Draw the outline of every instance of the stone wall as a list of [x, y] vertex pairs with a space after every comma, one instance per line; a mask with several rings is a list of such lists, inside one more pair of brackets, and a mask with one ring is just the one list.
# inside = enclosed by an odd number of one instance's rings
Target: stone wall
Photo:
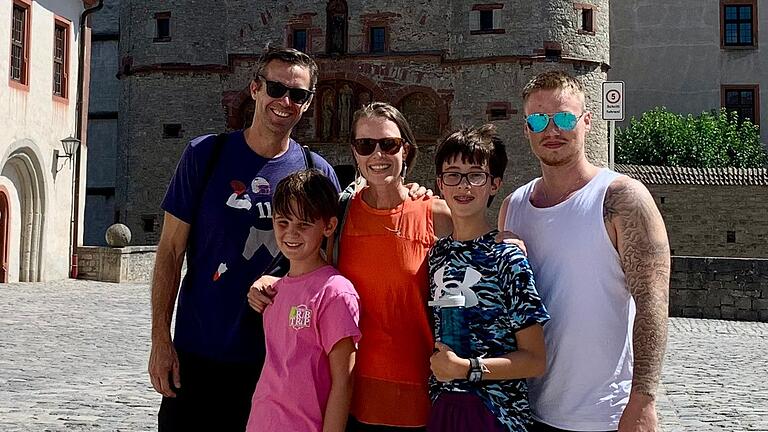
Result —
[[715, 319], [730, 319], [768, 322], [768, 259], [712, 258], [675, 256], [672, 262], [672, 271], [670, 285], [670, 316]]
[[768, 258], [768, 197], [768, 187], [762, 186], [674, 185], [662, 185], [646, 184], [664, 218], [673, 255], [752, 258]]
[[116, 248], [93, 246], [82, 246], [78, 248], [79, 266], [78, 278], [83, 279], [107, 282], [150, 282], [154, 265], [156, 246], [132, 246], [121, 248]]
[[[295, 138], [327, 158], [332, 165], [352, 165], [348, 136], [339, 133], [328, 139], [322, 132], [324, 100], [340, 100], [341, 91], [354, 89], [350, 98], [353, 111], [364, 100], [384, 100], [401, 108], [414, 126], [422, 153], [408, 179], [434, 188], [433, 151], [440, 137], [459, 127], [487, 123], [494, 107], [505, 107], [506, 115], [493, 120], [507, 146], [510, 161], [501, 197], [538, 174], [539, 169], [523, 134], [523, 109], [519, 94], [526, 81], [543, 70], [564, 69], [581, 78], [586, 87], [588, 110], [600, 111], [600, 85], [606, 78], [608, 55], [608, 1], [591, 1], [595, 9], [595, 35], [579, 32], [580, 13], [572, 1], [529, 1], [526, 14], [514, 13], [520, 2], [501, 1], [485, 5], [494, 8], [494, 31], [481, 33], [472, 30], [479, 22], [478, 3], [466, 1], [381, 1], [374, 7], [365, 2], [348, 0], [347, 52], [340, 55], [327, 53], [327, 2], [231, 0], [223, 9], [202, 10], [192, 0], [129, 1], [121, 6], [121, 22], [137, 23], [121, 31], [122, 94], [119, 117], [120, 126], [115, 203], [119, 221], [131, 228], [134, 244], [156, 244], [163, 220], [160, 203], [181, 152], [189, 139], [200, 134], [240, 128], [250, 97], [246, 87], [255, 74], [255, 59], [267, 43], [288, 44], [295, 28], [307, 30], [308, 49], [320, 66], [320, 79], [314, 101], [295, 130]], [[607, 163], [607, 124], [595, 118], [587, 143], [587, 156], [600, 166]], [[171, 40], [159, 42], [153, 40], [154, 15], [163, 12], [171, 12]], [[371, 54], [367, 50], [369, 27], [387, 27], [387, 52]], [[163, 124], [181, 124], [181, 138], [163, 138]], [[562, 55], [545, 57], [545, 47], [558, 46]], [[496, 211], [502, 200], [497, 198], [491, 210]], [[334, 104], [335, 118], [342, 117]], [[417, 136], [428, 129], [427, 137]]]

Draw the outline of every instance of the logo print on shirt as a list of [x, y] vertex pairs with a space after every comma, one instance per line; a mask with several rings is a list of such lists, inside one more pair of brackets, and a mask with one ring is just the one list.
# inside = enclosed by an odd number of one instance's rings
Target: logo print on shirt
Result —
[[303, 305], [293, 306], [290, 311], [289, 316], [289, 324], [293, 329], [298, 330], [309, 327], [311, 322], [312, 310]]
[[250, 197], [247, 192], [245, 185], [241, 181], [237, 180], [233, 180], [230, 182], [230, 186], [234, 192], [228, 197], [226, 204], [230, 207], [239, 209], [250, 210], [252, 205]]
[[252, 182], [251, 189], [255, 194], [260, 195], [271, 195], [271, 188], [269, 182], [265, 178], [261, 177], [255, 177]]
[[258, 249], [263, 246], [266, 247], [272, 257], [276, 256], [279, 251], [273, 230], [268, 231], [260, 230], [252, 226], [249, 231], [249, 235], [246, 241], [242, 254], [243, 258], [250, 260]]
[[444, 281], [444, 275], [447, 265], [445, 265], [435, 272], [433, 279], [436, 286], [434, 297], [434, 301], [438, 301], [445, 296], [452, 296], [461, 295], [465, 297], [465, 302], [464, 307], [472, 307], [478, 305], [478, 299], [476, 293], [470, 288], [481, 280], [482, 276], [478, 271], [473, 268], [467, 267], [465, 270], [464, 279], [460, 282], [456, 280], [452, 280]]

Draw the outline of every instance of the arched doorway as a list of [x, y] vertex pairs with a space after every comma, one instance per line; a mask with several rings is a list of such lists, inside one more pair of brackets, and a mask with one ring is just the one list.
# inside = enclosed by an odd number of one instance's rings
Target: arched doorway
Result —
[[8, 282], [8, 260], [9, 238], [10, 216], [10, 207], [7, 192], [2, 188], [0, 188], [0, 283], [4, 283]]
[[26, 282], [40, 281], [42, 261], [42, 237], [45, 201], [43, 175], [42, 168], [37, 157], [29, 148], [21, 148], [12, 153], [2, 170], [2, 175], [10, 180], [16, 189], [19, 199], [20, 208], [15, 214], [20, 220], [19, 269], [19, 281]]

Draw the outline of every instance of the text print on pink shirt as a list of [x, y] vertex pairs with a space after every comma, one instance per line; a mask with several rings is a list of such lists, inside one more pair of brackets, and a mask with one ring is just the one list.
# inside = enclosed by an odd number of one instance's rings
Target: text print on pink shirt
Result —
[[312, 310], [308, 308], [304, 305], [300, 305], [291, 307], [289, 318], [289, 324], [293, 329], [298, 330], [309, 327], [311, 322]]

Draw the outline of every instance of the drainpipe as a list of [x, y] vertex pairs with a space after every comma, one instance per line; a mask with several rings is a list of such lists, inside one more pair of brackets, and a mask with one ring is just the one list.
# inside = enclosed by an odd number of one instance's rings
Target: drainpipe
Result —
[[98, 4], [91, 8], [85, 9], [80, 16], [80, 34], [78, 54], [78, 63], [76, 113], [75, 138], [82, 142], [78, 147], [75, 156], [75, 164], [73, 174], [73, 197], [70, 226], [71, 242], [70, 277], [74, 279], [78, 278], [78, 257], [77, 253], [78, 243], [78, 238], [80, 187], [81, 160], [80, 156], [83, 147], [82, 143], [83, 99], [84, 76], [85, 36], [86, 23], [89, 15], [103, 8], [103, 0], [99, 0]]

